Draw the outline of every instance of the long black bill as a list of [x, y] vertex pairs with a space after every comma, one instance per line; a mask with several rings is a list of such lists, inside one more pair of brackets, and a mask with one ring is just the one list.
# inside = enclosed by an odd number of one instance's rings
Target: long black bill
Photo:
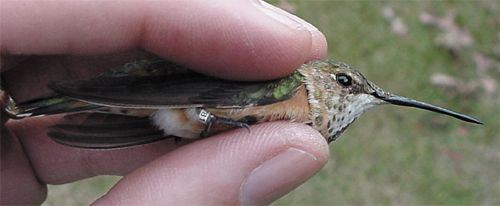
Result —
[[431, 111], [451, 116], [464, 121], [473, 123], [478, 124], [483, 124], [483, 123], [476, 119], [472, 117], [459, 113], [446, 109], [426, 103], [411, 99], [391, 94], [375, 92], [373, 95], [378, 98], [392, 104], [397, 105], [413, 107]]

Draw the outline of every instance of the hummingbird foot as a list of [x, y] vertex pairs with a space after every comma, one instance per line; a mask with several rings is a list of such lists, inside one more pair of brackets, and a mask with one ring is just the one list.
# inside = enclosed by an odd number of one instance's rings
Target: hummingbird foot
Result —
[[221, 124], [236, 127], [240, 128], [244, 128], [247, 129], [248, 132], [250, 132], [250, 129], [248, 124], [243, 122], [238, 121], [227, 118], [216, 117], [215, 122], [217, 124]]
[[224, 125], [241, 128], [246, 128], [250, 133], [250, 129], [248, 124], [244, 122], [234, 120], [229, 118], [219, 117], [214, 115], [207, 111], [203, 109], [200, 109], [198, 114], [199, 118], [200, 121], [205, 124], [205, 127], [199, 136], [203, 138], [209, 136], [211, 127], [215, 124]]

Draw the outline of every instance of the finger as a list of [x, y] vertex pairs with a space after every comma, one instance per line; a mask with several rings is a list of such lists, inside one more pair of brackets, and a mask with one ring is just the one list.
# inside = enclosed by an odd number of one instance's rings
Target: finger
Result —
[[322, 58], [326, 52], [326, 42], [324, 36], [312, 26], [304, 21], [264, 2], [255, 0], [215, 1], [194, 0], [192, 1], [124, 1], [117, 5], [115, 1], [9, 1], [3, 2], [1, 9], [2, 29], [1, 53], [6, 54], [74, 54], [94, 55], [128, 50], [132, 48], [142, 48], [201, 72], [225, 78], [248, 80], [276, 78], [288, 74], [301, 64], [311, 59]]
[[278, 122], [256, 125], [249, 133], [244, 129], [235, 130], [200, 141], [188, 145], [161, 157], [126, 176], [96, 203], [104, 205], [114, 204], [147, 205], [261, 205], [268, 204], [295, 188], [317, 172], [326, 162], [328, 158], [328, 145], [322, 136], [316, 131], [309, 127], [302, 124]]
[[7, 126], [20, 140], [35, 172], [40, 182], [48, 184], [60, 184], [74, 181], [98, 175], [123, 175], [160, 156], [181, 146], [183, 144], [177, 144], [172, 140], [166, 140], [140, 146], [120, 149], [102, 150], [83, 149], [70, 147], [62, 145], [56, 143], [46, 136], [46, 128], [50, 125], [52, 125], [61, 117], [55, 116], [49, 117], [39, 117], [27, 119], [20, 121], [8, 121]]
[[1, 205], [31, 205], [40, 204], [45, 200], [47, 193], [47, 188], [45, 184], [39, 182], [21, 145], [17, 138], [14, 137], [2, 124], [1, 133], [1, 158], [0, 163], [1, 170], [0, 177], [1, 181], [0, 200]]

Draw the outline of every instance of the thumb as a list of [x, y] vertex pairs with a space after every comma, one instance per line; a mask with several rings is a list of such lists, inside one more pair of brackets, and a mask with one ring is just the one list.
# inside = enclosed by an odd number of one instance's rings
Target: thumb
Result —
[[133, 205], [233, 205], [237, 204], [250, 205], [257, 205], [268, 204], [289, 192], [309, 178], [322, 168], [328, 158], [328, 145], [322, 136], [316, 131], [309, 127], [302, 124], [277, 122], [257, 125], [252, 127], [250, 132], [243, 129], [235, 130], [187, 145], [156, 160], [124, 177], [116, 186], [95, 203], [99, 205], [122, 204]]

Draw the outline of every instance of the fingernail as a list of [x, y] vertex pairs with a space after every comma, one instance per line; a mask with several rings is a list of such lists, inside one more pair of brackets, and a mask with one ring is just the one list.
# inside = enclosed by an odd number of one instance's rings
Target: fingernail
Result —
[[318, 29], [311, 24], [296, 16], [281, 9], [261, 0], [257, 0], [256, 3], [257, 7], [267, 15], [284, 24], [294, 29], [304, 29], [313, 32], [319, 31]]
[[322, 59], [326, 56], [327, 52], [327, 45], [326, 40], [324, 36], [316, 27], [302, 19], [292, 14], [287, 12], [264, 1], [260, 0], [255, 0], [257, 1], [253, 1], [259, 10], [260, 10], [265, 14], [271, 17], [281, 23], [293, 29], [302, 30], [308, 31], [311, 37], [311, 48], [310, 59]]
[[310, 55], [311, 59], [322, 59], [326, 57], [327, 53], [327, 42], [325, 37], [321, 32], [317, 31], [318, 32], [311, 32], [312, 40], [311, 51]]
[[286, 194], [304, 182], [318, 171], [322, 167], [323, 163], [314, 156], [302, 150], [293, 148], [289, 148], [271, 159], [266, 161], [252, 171], [243, 183], [240, 189], [240, 203], [243, 205], [265, 205], [269, 204], [280, 197]]

